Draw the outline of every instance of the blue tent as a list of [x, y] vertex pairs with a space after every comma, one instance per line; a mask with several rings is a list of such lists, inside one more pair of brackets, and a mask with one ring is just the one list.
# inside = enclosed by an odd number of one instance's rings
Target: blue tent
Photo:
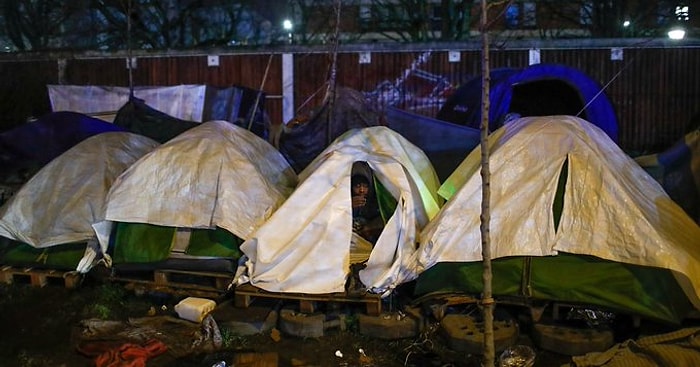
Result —
[[[559, 64], [536, 64], [522, 69], [512, 68], [498, 68], [491, 71], [489, 127], [492, 131], [503, 125], [509, 114], [516, 114], [520, 116], [572, 115], [582, 118], [599, 127], [617, 143], [618, 127], [617, 118], [612, 105], [601, 86], [580, 70]], [[481, 75], [460, 86], [443, 106], [437, 115], [438, 119], [479, 129], [481, 121]]]
[[101, 133], [111, 131], [123, 131], [123, 128], [90, 116], [75, 112], [62, 111], [49, 113], [34, 121], [30, 121], [10, 130], [0, 133], [0, 182], [20, 179], [19, 184], [30, 177], [43, 166], [86, 138]]

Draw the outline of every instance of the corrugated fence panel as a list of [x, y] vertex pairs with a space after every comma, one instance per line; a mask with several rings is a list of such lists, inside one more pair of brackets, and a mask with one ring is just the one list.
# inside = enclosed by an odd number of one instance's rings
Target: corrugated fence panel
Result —
[[[540, 62], [563, 64], [580, 70], [605, 88], [605, 95], [610, 99], [617, 114], [619, 129], [619, 145], [628, 152], [637, 153], [656, 151], [669, 146], [682, 137], [692, 117], [700, 113], [700, 48], [691, 47], [649, 48], [640, 47], [622, 48], [622, 60], [611, 60], [611, 48], [584, 48], [540, 49]], [[482, 75], [482, 51], [453, 49], [451, 59], [449, 50], [412, 49], [408, 50], [371, 51], [369, 60], [362, 59], [363, 51], [338, 53], [336, 63], [336, 84], [359, 90], [380, 106], [392, 105], [424, 115], [435, 116], [446, 96], [468, 80]], [[267, 96], [265, 106], [272, 124], [282, 122], [282, 53], [277, 53], [219, 54], [219, 66], [208, 66], [207, 55], [176, 54], [140, 55], [132, 72], [133, 84], [139, 86], [163, 86], [185, 84], [205, 84], [221, 87], [236, 85], [264, 91]], [[45, 84], [129, 86], [129, 72], [125, 56], [107, 55], [103, 57], [45, 57], [42, 61], [30, 60], [0, 61], [0, 70], [2, 78], [0, 113], [3, 130], [20, 123], [30, 116], [36, 116], [51, 111]], [[332, 62], [331, 54], [326, 50], [294, 53], [294, 109], [303, 113], [322, 102]], [[492, 47], [489, 54], [490, 68], [522, 68], [528, 66], [530, 50]]]

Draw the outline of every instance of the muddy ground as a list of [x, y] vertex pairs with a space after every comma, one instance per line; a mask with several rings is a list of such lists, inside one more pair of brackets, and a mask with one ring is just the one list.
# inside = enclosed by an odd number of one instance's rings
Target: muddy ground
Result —
[[[456, 352], [447, 347], [445, 339], [433, 328], [414, 338], [395, 340], [380, 340], [358, 334], [356, 325], [347, 325], [346, 330], [333, 329], [320, 338], [304, 338], [267, 332], [252, 336], [240, 336], [221, 326], [222, 347], [215, 348], [200, 325], [179, 319], [173, 307], [182, 297], [161, 293], [138, 294], [122, 284], [99, 281], [87, 277], [77, 289], [69, 289], [59, 285], [50, 285], [40, 288], [26, 284], [0, 285], [0, 325], [4, 333], [0, 344], [0, 366], [65, 366], [70, 367], [95, 366], [95, 354], [86, 353], [106, 346], [115, 347], [126, 343], [138, 344], [148, 339], [158, 339], [168, 347], [165, 353], [147, 359], [147, 367], [203, 366], [210, 367], [223, 360], [230, 367], [239, 356], [263, 355], [276, 357], [280, 366], [349, 366], [383, 367], [406, 366], [480, 366], [481, 362], [479, 356]], [[570, 357], [535, 349], [537, 353], [536, 366], [561, 366], [569, 363]], [[117, 327], [111, 331], [99, 333], [96, 325]], [[220, 304], [228, 301], [225, 296], [217, 300]], [[522, 344], [530, 343], [528, 339], [523, 339]], [[96, 326], [92, 331], [88, 325]]]

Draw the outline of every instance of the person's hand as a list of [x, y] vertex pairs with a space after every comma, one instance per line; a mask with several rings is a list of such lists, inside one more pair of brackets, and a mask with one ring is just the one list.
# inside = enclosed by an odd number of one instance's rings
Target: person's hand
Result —
[[352, 199], [352, 207], [355, 208], [364, 207], [366, 204], [367, 200], [366, 196], [363, 196], [359, 195], [357, 196], [353, 196]]

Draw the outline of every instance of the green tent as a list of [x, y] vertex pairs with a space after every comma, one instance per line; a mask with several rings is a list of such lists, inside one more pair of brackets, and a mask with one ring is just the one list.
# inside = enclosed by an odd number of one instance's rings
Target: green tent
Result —
[[167, 260], [225, 259], [231, 265], [226, 268], [233, 270], [240, 255], [239, 245], [281, 205], [296, 185], [297, 175], [278, 151], [267, 142], [251, 132], [225, 121], [209, 121], [185, 131], [142, 158], [123, 173], [111, 188], [107, 197], [105, 221], [94, 224], [101, 247], [114, 264], [156, 265]]
[[87, 272], [100, 258], [93, 223], [104, 220], [106, 197], [113, 182], [136, 161], [157, 147], [158, 143], [146, 137], [126, 132], [105, 132], [85, 139], [47, 164], [0, 208], [0, 236], [8, 239], [0, 248], [0, 262], [7, 265], [42, 267]]
[[[569, 116], [545, 116], [518, 119], [495, 131], [489, 139], [491, 178], [491, 249], [493, 261], [493, 292], [496, 297], [515, 296], [580, 304], [628, 313], [677, 324], [692, 308], [700, 306], [700, 228], [671, 200], [658, 183], [616, 145], [603, 131], [584, 120]], [[439, 189], [440, 194], [448, 200], [436, 217], [422, 230], [416, 267], [420, 274], [415, 287], [418, 295], [445, 290], [479, 294], [482, 284], [480, 217], [481, 203], [480, 148], [476, 148]]]

